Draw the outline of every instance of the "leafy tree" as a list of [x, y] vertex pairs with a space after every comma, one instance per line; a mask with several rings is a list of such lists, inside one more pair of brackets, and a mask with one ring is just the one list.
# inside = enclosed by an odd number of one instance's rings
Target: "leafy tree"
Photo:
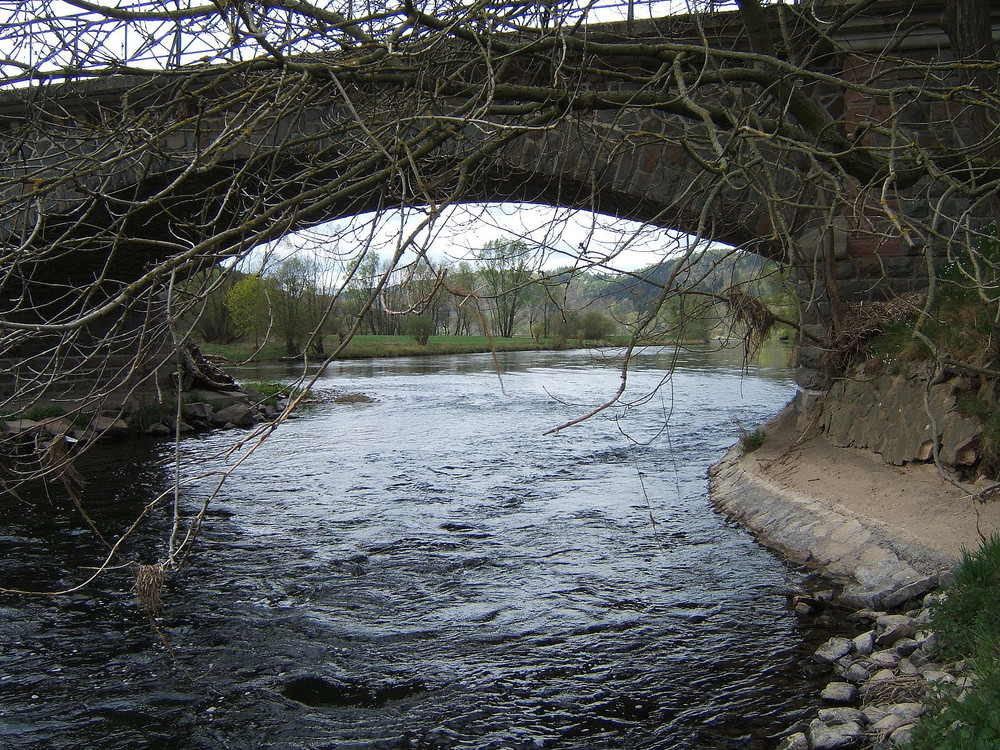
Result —
[[479, 330], [484, 336], [487, 332], [484, 326], [482, 306], [478, 292], [476, 272], [468, 261], [462, 261], [448, 270], [445, 286], [450, 313], [451, 329], [454, 335], [472, 335], [474, 330]]
[[225, 305], [236, 327], [242, 335], [252, 337], [255, 348], [260, 346], [270, 326], [270, 305], [265, 282], [259, 275], [250, 274], [243, 276], [232, 284], [225, 297]]
[[314, 355], [321, 356], [325, 354], [324, 335], [327, 328], [329, 301], [323, 293], [320, 264], [314, 259], [308, 259], [300, 255], [292, 255], [280, 263], [267, 274], [272, 301], [272, 311], [275, 330], [284, 341], [286, 353], [290, 356], [299, 356], [307, 347]]
[[194, 332], [200, 341], [221, 344], [229, 343], [240, 339], [241, 333], [231, 315], [226, 302], [227, 295], [235, 280], [234, 276], [219, 268], [213, 268], [188, 280], [181, 286], [185, 294], [194, 296], [198, 301], [185, 317], [185, 325]]
[[[382, 260], [375, 250], [368, 250], [356, 260], [350, 272], [350, 280], [345, 291], [348, 309], [351, 315], [359, 316], [366, 329], [373, 335], [393, 335], [399, 332], [399, 316], [395, 314], [388, 304], [391, 286], [388, 281], [392, 270], [386, 262]], [[398, 300], [397, 309], [405, 308], [405, 302]]]
[[514, 336], [518, 315], [528, 300], [527, 287], [532, 279], [530, 264], [530, 248], [523, 240], [494, 240], [487, 243], [478, 256], [480, 263], [479, 277], [482, 281], [483, 297], [488, 308], [493, 334], [503, 338]]

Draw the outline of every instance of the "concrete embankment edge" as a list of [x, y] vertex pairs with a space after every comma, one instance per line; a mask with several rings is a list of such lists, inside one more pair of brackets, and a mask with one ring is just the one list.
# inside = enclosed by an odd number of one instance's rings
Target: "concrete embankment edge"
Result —
[[776, 484], [761, 474], [737, 445], [709, 471], [710, 495], [716, 509], [749, 531], [762, 544], [795, 562], [807, 565], [844, 587], [843, 599], [861, 606], [889, 609], [933, 589], [954, 566], [956, 559], [930, 549], [916, 541], [895, 535], [892, 529], [831, 503]]

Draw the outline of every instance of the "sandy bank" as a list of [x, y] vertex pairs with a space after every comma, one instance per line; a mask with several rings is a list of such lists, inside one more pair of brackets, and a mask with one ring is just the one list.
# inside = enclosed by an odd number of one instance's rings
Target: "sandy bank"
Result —
[[1000, 502], [980, 503], [939, 476], [931, 464], [910, 464], [902, 467], [885, 465], [877, 453], [834, 446], [819, 433], [799, 434], [790, 406], [766, 426], [768, 440], [760, 450], [744, 455], [737, 446], [710, 471], [712, 499], [719, 510], [748, 529], [765, 545], [798, 562], [806, 563], [845, 585], [845, 594], [862, 605], [888, 608], [932, 588], [960, 560], [962, 550], [978, 548], [981, 537], [1000, 531]]

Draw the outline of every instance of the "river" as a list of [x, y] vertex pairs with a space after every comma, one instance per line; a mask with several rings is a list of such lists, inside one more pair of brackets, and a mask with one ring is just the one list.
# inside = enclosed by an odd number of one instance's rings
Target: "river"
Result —
[[[545, 431], [580, 415], [615, 391], [619, 377], [612, 354], [581, 351], [501, 354], [498, 374], [490, 354], [336, 363], [318, 383], [317, 392], [363, 392], [373, 403], [320, 403], [284, 425], [244, 462], [214, 500], [195, 556], [167, 581], [162, 627], [172, 650], [166, 650], [136, 607], [129, 569], [114, 570], [81, 592], [53, 598], [0, 597], [0, 747], [29, 749], [288, 748], [648, 749], [766, 747], [807, 708], [811, 687], [796, 669], [806, 641], [822, 638], [791, 613], [784, 593], [803, 576], [711, 510], [707, 495], [706, 469], [739, 437], [735, 420], [754, 428], [791, 398], [790, 372], [779, 364], [741, 375], [738, 354], [705, 351], [649, 351], [638, 358], [625, 399], [634, 402], [552, 436]], [[50, 498], [0, 504], [1, 585], [45, 589], [72, 586], [101, 558], [102, 547], [54, 487]], [[141, 506], [170, 483], [173, 446], [140, 440], [102, 445], [80, 463], [88, 479], [87, 508], [105, 530], [118, 534]], [[220, 432], [183, 440], [179, 454], [211, 468], [236, 433]], [[168, 521], [164, 510], [130, 544], [127, 555], [150, 562], [160, 555]], [[198, 507], [208, 485], [185, 491], [185, 508]]]

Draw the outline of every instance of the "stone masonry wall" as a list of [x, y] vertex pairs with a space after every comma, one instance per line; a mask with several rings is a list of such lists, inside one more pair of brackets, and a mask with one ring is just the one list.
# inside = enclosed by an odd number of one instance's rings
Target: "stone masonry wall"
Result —
[[845, 379], [834, 382], [823, 401], [819, 424], [834, 445], [869, 449], [879, 453], [885, 462], [896, 465], [933, 460], [933, 447], [938, 446], [940, 461], [951, 467], [973, 467], [977, 463], [983, 426], [977, 419], [961, 415], [957, 405], [963, 394], [972, 394], [975, 383], [967, 377], [955, 376], [941, 382], [933, 382], [927, 367], [907, 374], [885, 375], [870, 379]]

